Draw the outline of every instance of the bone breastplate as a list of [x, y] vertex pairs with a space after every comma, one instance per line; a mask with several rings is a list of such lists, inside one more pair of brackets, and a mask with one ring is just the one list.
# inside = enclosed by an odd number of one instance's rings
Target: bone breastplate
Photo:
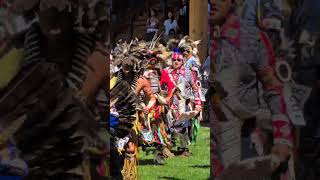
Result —
[[155, 94], [160, 92], [159, 81], [159, 79], [157, 78], [151, 78], [153, 79], [149, 79], [149, 83], [150, 82], [153, 93]]

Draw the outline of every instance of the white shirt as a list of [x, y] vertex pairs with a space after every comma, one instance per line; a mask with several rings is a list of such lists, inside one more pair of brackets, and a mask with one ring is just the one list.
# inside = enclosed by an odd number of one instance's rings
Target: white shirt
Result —
[[171, 19], [167, 19], [167, 21], [166, 19], [164, 23], [165, 29], [165, 35], [169, 35], [169, 31], [172, 29], [174, 29], [174, 31], [177, 27], [177, 23], [176, 20], [173, 20], [173, 22], [171, 22]]
[[159, 30], [155, 27], [157, 27], [157, 23], [155, 21], [151, 21], [147, 29], [147, 33], [156, 32]]

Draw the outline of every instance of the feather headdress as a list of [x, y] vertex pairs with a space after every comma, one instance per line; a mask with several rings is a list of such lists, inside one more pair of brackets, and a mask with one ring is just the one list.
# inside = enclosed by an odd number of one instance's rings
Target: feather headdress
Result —
[[127, 44], [127, 42], [121, 43], [121, 39], [120, 41], [117, 45], [117, 47], [112, 51], [113, 61], [113, 65], [116, 66], [128, 65], [133, 67], [133, 71], [135, 72], [139, 72], [146, 67], [147, 63], [147, 59], [146, 58], [148, 54], [148, 43], [144, 41], [140, 41], [136, 39]]
[[[163, 34], [159, 34], [159, 35], [156, 33], [153, 38], [152, 41], [148, 42], [148, 54], [147, 58], [149, 58], [149, 59], [148, 63], [153, 67], [162, 69], [163, 67], [163, 65], [168, 58], [169, 54], [165, 45], [161, 43], [160, 44], [161, 35]], [[155, 65], [156, 64], [158, 65]]]
[[173, 38], [174, 39], [170, 39], [167, 44], [167, 46], [166, 46], [169, 51], [173, 51], [174, 49], [178, 48], [179, 42], [181, 42], [177, 39]]
[[189, 38], [191, 37], [187, 36], [186, 36], [182, 38], [179, 43], [178, 46], [181, 52], [191, 52], [195, 57], [197, 61], [197, 64], [200, 65], [201, 65], [200, 60], [198, 56], [198, 47], [197, 49], [198, 44], [202, 41], [200, 40], [195, 41]]

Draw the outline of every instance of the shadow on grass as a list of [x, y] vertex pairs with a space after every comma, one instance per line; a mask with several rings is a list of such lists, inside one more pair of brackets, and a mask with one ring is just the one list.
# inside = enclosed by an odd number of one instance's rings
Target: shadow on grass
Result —
[[170, 150], [172, 154], [173, 153], [175, 156], [180, 156], [178, 155], [182, 153], [176, 150], [172, 150], [174, 149]]
[[139, 160], [139, 165], [143, 166], [152, 165], [156, 165], [161, 166], [164, 164], [158, 164], [153, 160], [155, 159], [141, 159], [143, 160]]
[[189, 167], [196, 168], [202, 168], [203, 169], [210, 168], [210, 165], [194, 165]]
[[151, 155], [150, 154], [152, 155], [156, 154], [157, 150], [155, 149], [147, 149], [143, 152], [147, 155]]
[[159, 179], [172, 180], [184, 180], [182, 179], [171, 177], [164, 176], [162, 177], [158, 177]]
[[200, 124], [203, 128], [204, 127], [210, 128], [211, 126], [210, 125], [210, 121], [201, 121]]

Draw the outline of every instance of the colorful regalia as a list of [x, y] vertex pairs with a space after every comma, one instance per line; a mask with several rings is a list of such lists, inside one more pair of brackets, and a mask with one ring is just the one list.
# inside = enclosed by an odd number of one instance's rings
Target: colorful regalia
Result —
[[[120, 68], [115, 77], [117, 78], [117, 83], [127, 84], [131, 88], [128, 88], [128, 92], [138, 97], [142, 91], [146, 98], [152, 103], [147, 105], [150, 110], [155, 102], [151, 87], [148, 80], [142, 76], [145, 68], [146, 62], [146, 52], [142, 41], [134, 40], [128, 44], [127, 42], [118, 45], [113, 52], [113, 66]], [[144, 116], [143, 110], [147, 108], [141, 104], [141, 100], [138, 99], [136, 103], [135, 107], [129, 106], [127, 109], [125, 106], [116, 108], [116, 111], [119, 112], [118, 108], [125, 108], [125, 110], [133, 110], [135, 119], [129, 133], [126, 137], [127, 137], [123, 145], [127, 149], [125, 149], [124, 165], [122, 171], [122, 175], [124, 179], [137, 179], [137, 150], [139, 139], [139, 135], [143, 133], [142, 128], [145, 119], [140, 117]], [[123, 122], [130, 122], [130, 119], [128, 119]], [[115, 115], [117, 113], [111, 113]], [[121, 116], [121, 113], [118, 115]]]
[[[15, 1], [13, 10], [25, 12], [34, 7], [39, 7], [39, 23], [37, 19], [26, 31], [14, 36], [12, 45], [12, 49], [16, 48], [23, 51], [23, 56], [12, 70], [12, 76], [8, 76], [7, 81], [2, 81], [0, 89], [0, 123], [3, 130], [5, 139], [10, 143], [8, 135], [10, 135], [20, 153], [20, 158], [25, 161], [28, 169], [25, 179], [86, 179], [91, 178], [100, 179], [108, 176], [107, 168], [108, 134], [107, 128], [102, 125], [104, 112], [98, 110], [106, 102], [105, 79], [107, 75], [107, 53], [100, 38], [105, 36], [104, 31], [100, 24], [109, 20], [99, 18], [103, 16], [107, 17], [106, 11], [91, 20], [96, 20], [100, 25], [93, 27], [91, 32], [87, 31], [81, 31], [73, 27], [78, 25], [73, 17], [79, 4], [71, 4], [67, 0], [57, 4], [44, 0], [42, 1]], [[50, 33], [54, 27], [60, 28], [61, 32], [57, 37], [61, 38], [61, 42], [52, 41]], [[90, 8], [106, 7], [105, 2], [96, 1]], [[58, 16], [63, 18], [58, 24], [52, 17], [59, 20]], [[64, 33], [70, 33], [67, 39]], [[22, 170], [25, 167], [20, 163]], [[19, 53], [14, 57], [19, 58]], [[98, 95], [99, 90], [103, 95]]]
[[[181, 150], [181, 153], [186, 155], [189, 154], [187, 146], [190, 142], [190, 138], [189, 134], [191, 125], [191, 121], [199, 112], [199, 107], [201, 107], [201, 103], [198, 99], [197, 93], [195, 93], [194, 85], [195, 83], [193, 77], [187, 75], [186, 69], [183, 65], [178, 69], [174, 69], [170, 66], [162, 70], [160, 81], [160, 86], [166, 86], [168, 96], [167, 97], [167, 102], [170, 108], [167, 114], [167, 118], [168, 126], [173, 137], [179, 135], [181, 137], [179, 150]], [[172, 59], [183, 61], [183, 56], [177, 52], [172, 54]], [[192, 103], [196, 104], [194, 109]]]
[[200, 60], [198, 56], [198, 51], [197, 46], [200, 42], [200, 40], [196, 41], [191, 40], [188, 36], [186, 36], [179, 42], [178, 46], [180, 50], [184, 55], [186, 59], [185, 64], [186, 72], [186, 76], [191, 76], [193, 80], [192, 87], [195, 98], [192, 101], [194, 107], [192, 108], [199, 112], [197, 116], [192, 119], [192, 125], [190, 138], [192, 142], [193, 144], [194, 142], [195, 144], [197, 135], [200, 129], [200, 122], [202, 119], [202, 112], [203, 104], [206, 100], [205, 95], [207, 91], [202, 85], [202, 79], [203, 79]]
[[[257, 19], [260, 15], [256, 8], [261, 6], [254, 3], [261, 1], [247, 1], [244, 16], [241, 20], [235, 15], [231, 13], [228, 14], [226, 19], [220, 28], [220, 32], [212, 42], [210, 83], [212, 90], [211, 100], [213, 104], [212, 110], [213, 142], [214, 151], [213, 162], [215, 176], [221, 176], [222, 172], [222, 179], [235, 178], [242, 175], [250, 179], [249, 175], [245, 173], [236, 170], [242, 167], [250, 167], [255, 168], [258, 176], [252, 179], [259, 179], [269, 174], [259, 172], [259, 168], [272, 172], [272, 168], [271, 163], [277, 164], [280, 161], [274, 156], [266, 156], [270, 151], [270, 140], [268, 133], [273, 135], [272, 141], [275, 145], [279, 144], [283, 144], [294, 149], [294, 138], [293, 125], [297, 125], [295, 120], [292, 115], [292, 104], [289, 100], [291, 90], [287, 85], [280, 82], [275, 73], [276, 57], [272, 44], [267, 34], [258, 27]], [[292, 157], [288, 164], [289, 164], [290, 177], [294, 177], [292, 162]], [[261, 160], [261, 168], [257, 165], [249, 166]], [[259, 159], [251, 159], [247, 161], [240, 161], [259, 156], [263, 157]], [[253, 143], [255, 148], [250, 148]], [[231, 134], [236, 134], [233, 136], [228, 136]]]

